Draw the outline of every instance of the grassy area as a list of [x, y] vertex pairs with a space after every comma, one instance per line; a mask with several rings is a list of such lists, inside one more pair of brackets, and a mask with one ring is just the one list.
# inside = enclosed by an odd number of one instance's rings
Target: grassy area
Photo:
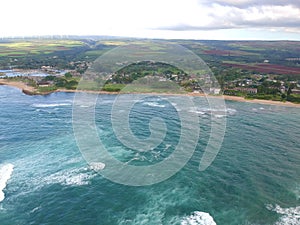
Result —
[[82, 42], [77, 40], [48, 40], [42, 39], [44, 40], [33, 39], [35, 40], [25, 40], [27, 41], [21, 40], [17, 41], [0, 43], [0, 56], [14, 56], [18, 55], [35, 54], [42, 54], [40, 53], [48, 54], [53, 52], [56, 51], [68, 50], [72, 48], [82, 46], [86, 44]]
[[89, 56], [101, 56], [102, 55], [110, 49], [103, 49], [101, 50], [94, 50], [86, 51], [84, 54], [84, 55]]
[[38, 87], [37, 91], [38, 89], [38, 92], [43, 93], [45, 93], [46, 91], [46, 93], [55, 91], [56, 89], [57, 91], [57, 87], [53, 86], [48, 86], [50, 87]]
[[174, 82], [170, 81], [165, 81], [157, 82], [153, 81], [153, 80], [148, 83], [143, 82], [147, 79], [141, 79], [137, 80], [132, 83], [125, 86], [123, 88], [120, 92], [129, 93], [152, 93], [150, 92], [157, 93], [172, 93], [177, 94], [182, 93], [186, 93], [186, 91], [182, 90], [184, 89]]
[[262, 94], [258, 94], [256, 95], [247, 95], [246, 94], [245, 99], [254, 99], [267, 100], [278, 101], [282, 101], [285, 99], [282, 99], [281, 95], [274, 95]]
[[81, 80], [77, 88], [80, 90], [88, 90], [99, 91], [101, 88], [97, 82], [90, 80]]
[[103, 88], [102, 89], [103, 91], [114, 92], [118, 92], [122, 90], [126, 85], [124, 84], [105, 84]]
[[292, 94], [286, 98], [288, 99], [286, 100], [296, 103], [300, 103], [300, 94]]
[[240, 44], [242, 43], [232, 43], [228, 45], [239, 49], [243, 51], [263, 51], [266, 49], [264, 48], [255, 46], [249, 45], [246, 43]]
[[129, 43], [126, 41], [121, 41], [118, 40], [114, 41], [100, 41], [97, 43], [106, 45], [119, 46], [126, 45]]

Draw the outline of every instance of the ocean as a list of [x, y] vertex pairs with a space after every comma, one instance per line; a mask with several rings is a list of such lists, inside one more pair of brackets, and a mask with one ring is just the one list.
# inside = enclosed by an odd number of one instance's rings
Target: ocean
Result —
[[[199, 162], [209, 138], [210, 122], [209, 110], [200, 106], [193, 111], [200, 119], [200, 136], [194, 154], [182, 169], [168, 179], [152, 185], [142, 186], [130, 186], [116, 183], [102, 176], [91, 168], [84, 159], [77, 145], [72, 124], [72, 106], [75, 93], [55, 93], [44, 96], [27, 96], [16, 88], [0, 85], [0, 225], [66, 225], [70, 224], [83, 225], [186, 225], [190, 224], [213, 225], [300, 225], [300, 108], [227, 101], [226, 132], [221, 149], [212, 164], [204, 171], [199, 171]], [[100, 95], [97, 101], [96, 110], [96, 124], [99, 137], [114, 157], [121, 161], [137, 165], [153, 165], [171, 154], [180, 137], [180, 123], [173, 105], [168, 103], [167, 98], [158, 96], [150, 97], [138, 102], [130, 116], [130, 127], [135, 135], [145, 138], [150, 135], [149, 122], [154, 115], [159, 115], [166, 123], [167, 133], [163, 144], [149, 152], [137, 152], [120, 145], [112, 128], [110, 111], [116, 95]]]

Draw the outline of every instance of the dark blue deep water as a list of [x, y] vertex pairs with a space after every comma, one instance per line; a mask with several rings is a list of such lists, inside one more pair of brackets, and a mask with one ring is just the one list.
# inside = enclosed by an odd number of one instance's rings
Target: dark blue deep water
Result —
[[[59, 224], [98, 225], [133, 224], [137, 225], [182, 224], [253, 225], [300, 225], [300, 108], [294, 108], [227, 101], [227, 127], [223, 145], [213, 164], [203, 172], [198, 171], [199, 161], [209, 137], [205, 134], [209, 129], [209, 120], [205, 110], [197, 112], [202, 122], [200, 139], [194, 155], [181, 171], [163, 182], [149, 186], [135, 187], [118, 184], [104, 178], [90, 168], [83, 158], [76, 144], [72, 124], [72, 109], [73, 93], [56, 93], [45, 96], [27, 96], [17, 89], [0, 85], [0, 198], [4, 194], [0, 203], [0, 225], [54, 225]], [[139, 130], [143, 130], [145, 137], [150, 134], [147, 126], [153, 114], [160, 115], [166, 121], [168, 131], [165, 145], [158, 146], [158, 150], [171, 147], [161, 155], [146, 153], [136, 153], [119, 145], [111, 127], [109, 112], [115, 95], [104, 95], [99, 97], [96, 111], [98, 132], [113, 155], [121, 161], [129, 161], [134, 164], [145, 163], [151, 164], [172, 153], [172, 146], [178, 142], [180, 125], [173, 107], [162, 98], [150, 98], [135, 107], [130, 116], [131, 127], [136, 136], [140, 135]]]

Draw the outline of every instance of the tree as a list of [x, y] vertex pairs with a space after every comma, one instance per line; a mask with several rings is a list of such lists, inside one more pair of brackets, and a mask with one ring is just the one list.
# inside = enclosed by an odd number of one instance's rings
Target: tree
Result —
[[292, 91], [291, 87], [289, 87], [287, 92], [287, 96], [291, 96], [289, 95], [293, 92]]
[[68, 73], [65, 73], [64, 77], [65, 75], [65, 78], [69, 79], [72, 78], [72, 74], [70, 72], [66, 72]]

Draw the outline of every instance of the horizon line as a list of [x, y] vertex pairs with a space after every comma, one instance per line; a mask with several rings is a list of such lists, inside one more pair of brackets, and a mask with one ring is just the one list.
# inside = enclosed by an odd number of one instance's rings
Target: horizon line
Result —
[[131, 39], [144, 40], [142, 39], [151, 40], [172, 40], [177, 41], [181, 40], [200, 41], [265, 41], [272, 42], [281, 41], [300, 42], [300, 40], [292, 39], [233, 39], [208, 39], [202, 38], [204, 39], [198, 38], [200, 39], [194, 38], [159, 38], [139, 37], [124, 36], [106, 35], [73, 35], [75, 34], [67, 35], [62, 35], [58, 34], [52, 35], [48, 34], [50, 35], [18, 35], [12, 36], [10, 35], [6, 36], [2, 36], [1, 35], [0, 40], [11, 39], [28, 39], [32, 38], [35, 39], [65, 39], [72, 38], [70, 39], [81, 38], [91, 38], [114, 39]]

